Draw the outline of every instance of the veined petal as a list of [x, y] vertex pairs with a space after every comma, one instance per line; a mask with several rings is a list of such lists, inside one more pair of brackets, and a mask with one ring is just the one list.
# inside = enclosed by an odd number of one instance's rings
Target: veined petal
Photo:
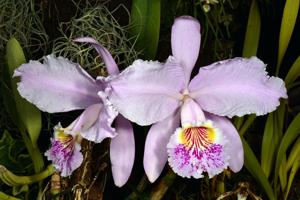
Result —
[[134, 162], [135, 154], [135, 145], [134, 134], [132, 126], [130, 122], [123, 117], [124, 116], [119, 115], [116, 119], [116, 131], [118, 135], [114, 138], [111, 140], [110, 149], [110, 156], [112, 167], [112, 172], [115, 185], [119, 187], [123, 186], [127, 181], [131, 173]]
[[112, 138], [116, 136], [116, 133], [115, 128], [111, 127], [114, 120], [118, 114], [118, 112], [116, 111], [108, 100], [103, 98], [104, 104], [98, 104], [94, 109], [94, 113], [92, 113], [93, 118], [95, 113], [99, 108], [98, 116], [94, 124], [88, 128], [83, 129], [82, 128], [80, 132], [82, 137], [90, 141], [92, 141], [98, 143], [102, 142], [103, 139], [108, 138], [106, 137]]
[[44, 58], [43, 64], [37, 61], [32, 61], [17, 68], [14, 73], [14, 77], [20, 76], [21, 80], [18, 84], [18, 90], [21, 96], [37, 106], [41, 110], [51, 113], [58, 112], [65, 112], [67, 111], [86, 108], [91, 105], [99, 102], [100, 100], [97, 94], [102, 88], [102, 86], [89, 76], [80, 66], [62, 57], [56, 57], [52, 55], [49, 55]]
[[88, 129], [92, 126], [93, 126], [97, 119], [98, 119], [99, 113], [101, 109], [104, 106], [101, 104], [96, 104], [89, 106], [86, 110], [85, 108], [84, 112], [68, 127], [74, 131], [84, 131]]
[[205, 113], [205, 116], [214, 123], [216, 127], [220, 129], [221, 131], [225, 136], [228, 141], [228, 145], [226, 145], [226, 152], [229, 156], [229, 161], [228, 159], [230, 169], [234, 172], [236, 172], [240, 171], [243, 166], [244, 160], [244, 153], [242, 144], [241, 139], [236, 129], [233, 125], [226, 117], [222, 117], [207, 113]]
[[174, 171], [174, 172], [183, 177], [187, 177], [202, 178], [205, 171], [210, 178], [220, 173], [227, 168], [229, 156], [226, 152], [226, 145], [227, 141], [222, 132], [218, 128], [214, 126], [213, 122], [208, 120], [208, 121], [197, 122], [176, 130], [175, 134], [172, 135], [169, 142], [167, 146], [169, 158], [168, 159], [170, 165]]
[[184, 89], [184, 76], [183, 69], [170, 57], [165, 66], [158, 62], [137, 60], [119, 75], [110, 81], [111, 91], [109, 98], [112, 103], [123, 116], [128, 119], [141, 125], [148, 125], [162, 120], [173, 113], [177, 109], [180, 104], [180, 100], [183, 96], [179, 93]]
[[119, 70], [117, 65], [115, 62], [115, 61], [112, 56], [106, 48], [104, 47], [93, 38], [89, 37], [82, 37], [74, 39], [75, 42], [88, 43], [90, 43], [95, 48], [98, 53], [102, 58], [109, 74], [111, 75], [115, 75], [119, 73]]
[[188, 98], [187, 97], [184, 101], [182, 106], [181, 107], [181, 125], [183, 126], [186, 124], [191, 123], [195, 123], [198, 121], [205, 121], [205, 116], [202, 110], [198, 104], [192, 99]]
[[172, 27], [171, 41], [172, 47], [172, 52], [173, 56], [177, 59], [184, 68], [185, 72], [186, 82], [188, 83], [190, 79], [191, 72], [197, 60], [200, 49], [201, 36], [200, 31], [200, 25], [197, 19], [188, 16], [181, 16], [183, 17], [176, 18], [174, 23]]
[[265, 69], [265, 65], [262, 61], [255, 57], [251, 57], [250, 59], [237, 58], [218, 62], [205, 67], [200, 68], [199, 74], [195, 77], [194, 77], [189, 86], [190, 96], [194, 98], [205, 111], [218, 115], [231, 117], [254, 113], [257, 115], [262, 115], [270, 112], [276, 109], [280, 102], [279, 101], [280, 98], [287, 98], [286, 89], [283, 81], [279, 78], [273, 77], [269, 77]]
[[62, 128], [60, 124], [58, 124], [54, 129], [54, 138], [51, 138], [51, 146], [49, 150], [45, 152], [46, 157], [47, 155], [48, 160], [52, 161], [53, 165], [56, 169], [56, 170], [60, 172], [62, 177], [70, 176], [74, 170], [78, 168], [81, 164], [83, 160], [83, 156], [81, 152], [80, 153], [81, 148], [80, 144], [77, 140], [77, 135], [67, 128], [66, 129]]
[[147, 176], [150, 182], [154, 182], [158, 178], [162, 171], [167, 161], [167, 144], [171, 136], [179, 125], [180, 115], [178, 111], [177, 111], [166, 119], [153, 125], [152, 126], [149, 131], [146, 140], [144, 154], [144, 168]]

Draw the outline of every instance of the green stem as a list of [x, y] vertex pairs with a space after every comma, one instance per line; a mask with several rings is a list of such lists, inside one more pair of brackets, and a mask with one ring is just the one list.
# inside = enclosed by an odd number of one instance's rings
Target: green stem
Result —
[[[40, 152], [40, 151], [37, 146], [34, 146], [31, 140], [26, 133], [27, 132], [20, 130], [21, 134], [26, 147], [31, 158], [33, 163], [35, 173], [41, 172], [42, 171], [44, 167], [44, 163], [42, 155]], [[38, 185], [38, 198], [41, 197], [42, 193], [42, 182], [39, 182]]]
[[49, 165], [45, 170], [37, 174], [36, 174], [29, 176], [20, 176], [16, 175], [12, 172], [5, 168], [4, 166], [0, 166], [1, 168], [1, 177], [4, 177], [7, 183], [8, 180], [9, 182], [9, 184], [13, 186], [26, 185], [41, 181], [46, 178], [53, 174], [56, 171], [52, 165]]
[[18, 198], [16, 198], [14, 197], [6, 194], [0, 191], [0, 199], [3, 200], [22, 200]]
[[217, 177], [221, 179], [219, 180], [217, 180], [217, 191], [218, 195], [221, 194], [225, 193], [225, 180], [224, 182], [225, 178], [225, 172], [224, 172], [219, 176]]

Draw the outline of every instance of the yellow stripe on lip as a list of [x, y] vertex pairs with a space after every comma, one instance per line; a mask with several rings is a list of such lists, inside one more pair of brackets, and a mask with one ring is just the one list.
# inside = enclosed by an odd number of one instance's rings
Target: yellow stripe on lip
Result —
[[195, 127], [183, 128], [178, 135], [178, 139], [179, 143], [189, 148], [197, 148], [203, 150], [204, 150], [214, 143], [216, 138], [216, 133], [214, 129], [215, 128], [208, 127], [204, 125], [204, 126]]

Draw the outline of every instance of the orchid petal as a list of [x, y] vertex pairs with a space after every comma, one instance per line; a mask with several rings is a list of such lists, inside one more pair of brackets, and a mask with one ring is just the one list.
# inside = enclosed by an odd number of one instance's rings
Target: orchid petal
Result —
[[184, 100], [184, 102], [181, 108], [181, 123], [183, 127], [186, 124], [197, 123], [195, 122], [202, 121], [200, 122], [205, 121], [205, 117], [203, 112], [199, 105], [192, 99], [188, 98], [189, 99]]
[[279, 98], [287, 98], [286, 89], [284, 83], [280, 78], [272, 77], [268, 77], [265, 69], [265, 65], [262, 61], [255, 57], [251, 57], [250, 59], [238, 58], [217, 62], [208, 66], [200, 68], [199, 74], [195, 77], [194, 77], [189, 86], [190, 96], [195, 99], [203, 110], [218, 115], [231, 117], [254, 113], [257, 115], [263, 115], [272, 111], [280, 104]]
[[176, 19], [172, 27], [172, 33], [171, 37], [172, 51], [173, 55], [183, 66], [185, 70], [186, 78], [187, 83], [190, 79], [191, 72], [197, 60], [200, 48], [201, 37], [200, 30], [200, 25], [197, 19], [188, 16], [183, 16]]
[[229, 156], [229, 165], [230, 169], [234, 172], [236, 172], [240, 171], [243, 166], [244, 160], [244, 153], [242, 144], [241, 139], [236, 129], [233, 125], [227, 118], [214, 115], [213, 114], [205, 113], [206, 117], [214, 123], [216, 127], [218, 127], [225, 136], [227, 140], [228, 145], [226, 145], [226, 149], [227, 153]]
[[29, 63], [21, 65], [14, 73], [14, 77], [20, 76], [21, 80], [18, 84], [18, 90], [21, 96], [37, 106], [41, 110], [51, 113], [58, 112], [65, 112], [67, 111], [86, 108], [91, 105], [99, 102], [99, 98], [97, 92], [101, 89], [101, 85], [97, 84], [95, 80], [90, 77], [78, 64], [73, 63], [67, 59], [60, 57], [56, 57], [52, 55], [49, 55], [44, 58], [44, 62], [43, 64], [37, 61], [30, 61]]
[[131, 173], [133, 167], [135, 154], [135, 145], [133, 129], [131, 123], [122, 116], [120, 114], [116, 119], [116, 131], [118, 134], [116, 137], [111, 140], [110, 149], [110, 156], [112, 167], [112, 172], [115, 185], [119, 187], [123, 186], [127, 181]]
[[144, 168], [147, 176], [150, 182], [154, 182], [158, 178], [162, 171], [166, 163], [168, 158], [167, 151], [167, 144], [169, 140], [171, 135], [175, 132], [176, 128], [179, 127], [180, 116], [178, 110], [172, 115], [166, 119], [153, 125], [152, 126], [149, 131], [146, 139], [144, 155]]
[[112, 103], [123, 116], [128, 119], [141, 125], [148, 125], [160, 121], [173, 113], [177, 109], [180, 104], [180, 99], [183, 97], [180, 93], [184, 86], [184, 74], [181, 67], [175, 63], [174, 58], [170, 58], [164, 66], [158, 62], [137, 60], [129, 67], [118, 76], [110, 81], [111, 91], [109, 98]]
[[112, 138], [116, 136], [116, 133], [115, 128], [111, 127], [114, 120], [118, 114], [118, 113], [113, 107], [108, 100], [104, 100], [104, 105], [100, 105], [103, 106], [100, 108], [99, 115], [96, 121], [92, 126], [87, 129], [85, 129], [81, 130], [81, 136], [86, 139], [90, 141], [92, 141], [98, 143], [102, 142], [103, 139], [108, 138]]
[[89, 43], [95, 48], [98, 53], [102, 58], [109, 74], [111, 75], [115, 75], [119, 73], [119, 70], [117, 65], [115, 62], [115, 61], [112, 56], [106, 48], [104, 47], [93, 38], [91, 37], [82, 37], [74, 39], [75, 42], [88, 43]]
[[102, 107], [102, 105], [100, 104], [95, 104], [90, 106], [86, 109], [84, 111], [68, 128], [71, 129], [76, 132], [77, 131], [84, 131], [88, 129], [92, 126], [93, 126], [96, 121], [98, 118], [100, 111], [100, 110]]

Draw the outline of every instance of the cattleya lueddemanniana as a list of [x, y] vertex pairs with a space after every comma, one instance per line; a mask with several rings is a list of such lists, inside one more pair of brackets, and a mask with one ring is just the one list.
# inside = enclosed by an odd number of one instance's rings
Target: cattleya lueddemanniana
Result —
[[[88, 75], [79, 65], [61, 57], [56, 58], [52, 55], [46, 56], [43, 63], [32, 61], [19, 67], [15, 72], [14, 76], [20, 76], [22, 81], [18, 83], [18, 89], [21, 95], [42, 110], [50, 113], [59, 112], [65, 112], [78, 109], [85, 109], [83, 113], [70, 125], [64, 129], [59, 123], [54, 129], [54, 136], [51, 140], [52, 146], [46, 153], [48, 159], [52, 161], [57, 170], [64, 176], [68, 176], [82, 163], [83, 157], [80, 151], [80, 144], [82, 137], [91, 141], [100, 142], [107, 137], [112, 138], [110, 148], [113, 175], [116, 186], [121, 186], [126, 183], [131, 172], [134, 160], [135, 147], [132, 126], [124, 117], [140, 125], [148, 125], [153, 124], [147, 136], [144, 155], [144, 167], [148, 177], [151, 182], [155, 181], [164, 167], [167, 160], [174, 171], [181, 176], [199, 178], [206, 172], [210, 178], [221, 172], [228, 167], [235, 173], [242, 168], [244, 159], [242, 143], [237, 131], [226, 117], [239, 116], [254, 113], [259, 116], [275, 110], [279, 103], [279, 98], [287, 98], [286, 89], [281, 79], [267, 76], [264, 63], [254, 56], [248, 59], [238, 58], [217, 62], [205, 67], [201, 67], [198, 74], [190, 80], [191, 73], [199, 54], [201, 37], [200, 32], [200, 24], [195, 18], [184, 16], [176, 19], [172, 28], [172, 54], [164, 64], [156, 61], [147, 61], [137, 60], [120, 74], [117, 66], [109, 52], [92, 38], [79, 38], [74, 41], [91, 43], [103, 58], [104, 62], [111, 77], [107, 78], [99, 77], [95, 80]], [[111, 126], [115, 119], [116, 125], [114, 130]]]
[[217, 62], [201, 68], [196, 76], [191, 79], [191, 73], [199, 54], [201, 37], [200, 32], [200, 23], [195, 19], [188, 16], [183, 16], [176, 19], [173, 25], [171, 37], [172, 54], [165, 63], [150, 61], [137, 60], [130, 66], [109, 82], [110, 87], [109, 100], [124, 117], [140, 125], [152, 125], [146, 139], [144, 154], [144, 168], [149, 180], [153, 182], [157, 179], [168, 160], [174, 172], [183, 177], [201, 178], [206, 172], [210, 178], [215, 176], [228, 167], [234, 172], [238, 172], [243, 167], [244, 157], [242, 143], [237, 130], [226, 117], [241, 116], [248, 114], [264, 115], [275, 110], [280, 103], [279, 98], [287, 98], [286, 89], [283, 81], [279, 78], [267, 76], [266, 65], [256, 57], [247, 58], [235, 58]]
[[[14, 76], [20, 76], [21, 80], [18, 84], [18, 90], [21, 96], [37, 106], [40, 110], [51, 113], [62, 112], [67, 112], [73, 110], [84, 109], [83, 113], [72, 123], [68, 127], [64, 128], [59, 124], [54, 127], [54, 136], [51, 140], [51, 147], [45, 154], [62, 176], [69, 176], [76, 169], [80, 166], [83, 160], [80, 143], [83, 138], [94, 142], [99, 143], [105, 138], [111, 138], [110, 149], [110, 156], [114, 181], [117, 186], [121, 186], [125, 184], [129, 177], [134, 163], [135, 145], [132, 124], [116, 111], [107, 98], [107, 84], [103, 77], [99, 77], [95, 80], [77, 64], [70, 61], [62, 57], [56, 57], [53, 55], [49, 55], [44, 58], [43, 64], [37, 61], [32, 61], [17, 68], [14, 73]], [[85, 37], [75, 39], [76, 42], [84, 42], [92, 44], [102, 57], [108, 72], [111, 76], [119, 73], [119, 69], [111, 55], [105, 48], [92, 38]], [[110, 127], [115, 120], [115, 128]]]

